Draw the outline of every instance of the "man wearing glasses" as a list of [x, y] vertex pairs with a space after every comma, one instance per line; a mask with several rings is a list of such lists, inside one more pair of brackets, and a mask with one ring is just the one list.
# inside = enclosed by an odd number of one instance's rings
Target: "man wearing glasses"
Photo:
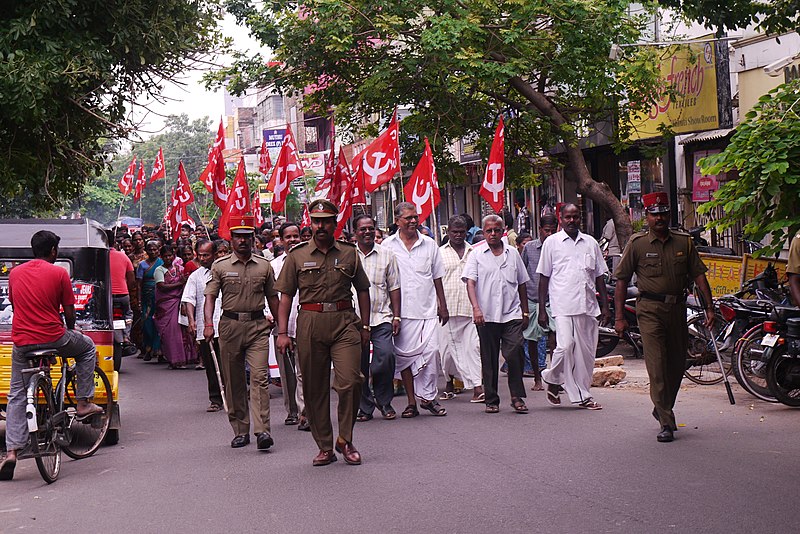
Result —
[[439, 249], [434, 240], [418, 232], [419, 220], [415, 205], [409, 202], [401, 202], [396, 207], [394, 213], [398, 229], [397, 233], [383, 241], [382, 246], [395, 254], [400, 273], [402, 310], [401, 314], [402, 326], [395, 340], [396, 372], [400, 372], [408, 397], [408, 405], [402, 413], [402, 417], [411, 418], [419, 415], [415, 396], [421, 399], [420, 406], [435, 416], [445, 416], [447, 412], [437, 401], [437, 381], [439, 370], [439, 342], [437, 332], [437, 316], [442, 325], [448, 324], [449, 315], [442, 282], [444, 268]]

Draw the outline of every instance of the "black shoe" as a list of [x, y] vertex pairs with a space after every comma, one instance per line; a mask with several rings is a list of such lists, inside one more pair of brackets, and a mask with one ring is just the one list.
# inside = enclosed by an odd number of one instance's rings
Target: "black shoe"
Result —
[[264, 432], [256, 434], [257, 446], [258, 450], [266, 450], [270, 448], [274, 444], [274, 440], [268, 432]]
[[672, 442], [674, 439], [674, 435], [672, 429], [667, 426], [663, 426], [661, 431], [657, 435], [657, 442]]
[[296, 415], [291, 414], [285, 419], [284, 424], [288, 426], [297, 425], [299, 422], [298, 416]]
[[372, 413], [368, 413], [361, 410], [359, 410], [356, 417], [356, 421], [359, 422], [366, 422], [372, 420], [374, 416], [373, 415]]
[[231, 442], [231, 448], [240, 448], [245, 446], [249, 444], [250, 440], [249, 435], [237, 435]]
[[298, 430], [303, 431], [310, 431], [310, 424], [307, 418], [301, 418], [300, 422], [299, 423]]

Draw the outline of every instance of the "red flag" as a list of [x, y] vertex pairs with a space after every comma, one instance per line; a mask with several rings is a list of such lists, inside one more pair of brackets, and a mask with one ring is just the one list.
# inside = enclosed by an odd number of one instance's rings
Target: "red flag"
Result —
[[281, 149], [270, 180], [268, 186], [268, 190], [273, 192], [272, 207], [272, 211], [278, 213], [284, 211], [286, 200], [290, 191], [290, 184], [293, 180], [304, 176], [304, 171], [300, 162], [296, 146], [290, 125], [287, 122], [287, 126]]
[[221, 118], [214, 144], [209, 148], [208, 162], [207, 166], [201, 174], [199, 180], [204, 183], [207, 190], [213, 193], [213, 201], [220, 209], [224, 210], [228, 196], [228, 189], [226, 183], [226, 177], [223, 151], [225, 147], [225, 131], [223, 122]]
[[179, 163], [179, 175], [178, 186], [176, 190], [176, 200], [183, 206], [187, 206], [194, 201], [194, 196], [190, 186], [190, 184], [181, 160]]
[[331, 147], [329, 156], [325, 158], [325, 165], [324, 176], [317, 184], [314, 191], [321, 191], [332, 186], [335, 173], [336, 164], [337, 164], [335, 149], [335, 133], [333, 124], [333, 120], [331, 123]]
[[133, 197], [134, 204], [139, 200], [140, 200], [142, 191], [147, 183], [145, 176], [143, 163], [140, 163], [135, 187]]
[[261, 148], [259, 154], [259, 172], [264, 175], [268, 174], [269, 171], [272, 166], [269, 153], [266, 144], [266, 140], [262, 138], [262, 143]]
[[503, 117], [501, 116], [497, 125], [482, 185], [479, 192], [482, 197], [487, 201], [495, 212], [500, 212], [504, 204], [504, 182], [505, 174], [504, 151], [504, 128]]
[[[342, 203], [343, 197], [347, 190], [352, 179], [351, 171], [343, 152], [343, 148], [340, 148], [338, 161], [334, 169], [334, 173], [331, 185], [328, 194], [326, 198], [338, 206]], [[359, 158], [364, 154], [364, 150], [355, 157]]]
[[149, 182], [151, 184], [157, 180], [166, 177], [165, 169], [165, 165], [163, 153], [161, 146], [154, 162]]
[[248, 184], [246, 178], [244, 158], [242, 156], [238, 165], [237, 173], [224, 210], [220, 218], [218, 233], [220, 237], [230, 240], [229, 219], [250, 213], [250, 197]]
[[405, 197], [411, 201], [415, 206], [421, 222], [426, 220], [431, 214], [440, 201], [440, 192], [438, 186], [438, 179], [433, 158], [431, 149], [427, 138], [425, 138], [425, 148], [423, 154], [410, 179], [404, 188]]
[[353, 163], [355, 175], [363, 165], [365, 180], [366, 191], [371, 193], [383, 184], [391, 180], [396, 173], [400, 172], [399, 139], [399, 128], [396, 118], [396, 110], [388, 128], [364, 150], [364, 156]]
[[[366, 202], [364, 187], [364, 174], [360, 172], [357, 174], [350, 175], [351, 177], [339, 205], [339, 213], [337, 216], [337, 228], [335, 234], [336, 239], [340, 237], [345, 225], [352, 215], [352, 209], [355, 204], [362, 204]], [[347, 170], [349, 175], [349, 168]]]
[[308, 209], [308, 204], [304, 204], [304, 210], [303, 212], [301, 226], [304, 227], [309, 227], [311, 226], [311, 222], [310, 215]]
[[134, 185], [134, 181], [136, 172], [136, 156], [134, 156], [132, 161], [118, 183], [118, 187], [121, 193], [126, 196], [129, 194]]
[[254, 216], [254, 220], [256, 228], [260, 227], [264, 223], [264, 219], [260, 203], [260, 196], [257, 190], [253, 195], [251, 204], [251, 208]]
[[364, 175], [363, 166], [361, 166], [357, 172], [351, 174], [351, 179], [352, 181], [350, 199], [352, 204], [366, 204], [365, 184], [366, 180]]

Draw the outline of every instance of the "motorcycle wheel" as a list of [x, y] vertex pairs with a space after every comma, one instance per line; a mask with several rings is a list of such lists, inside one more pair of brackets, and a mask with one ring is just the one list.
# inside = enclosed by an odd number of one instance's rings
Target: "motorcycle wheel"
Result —
[[[696, 314], [687, 323], [689, 337], [688, 342], [688, 351], [684, 376], [691, 381], [701, 385], [712, 385], [722, 382], [724, 374], [730, 374], [732, 365], [727, 353], [721, 353], [724, 369], [720, 369], [713, 343], [708, 331], [704, 324], [705, 318], [703, 314]], [[713, 333], [716, 338], [729, 324], [720, 317], [716, 317], [713, 328]]]
[[778, 401], [788, 406], [796, 407], [800, 406], [800, 388], [787, 384], [787, 381], [790, 376], [800, 374], [800, 358], [792, 357], [786, 355], [785, 347], [778, 347], [770, 352], [769, 362], [767, 368], [767, 383], [771, 392]]
[[735, 354], [735, 360], [733, 368], [734, 375], [738, 383], [748, 392], [758, 398], [767, 402], [778, 403], [777, 399], [773, 396], [767, 383], [767, 367], [766, 350], [762, 353], [761, 343], [763, 336], [763, 332], [760, 327], [749, 335], [741, 340]]
[[607, 334], [601, 333], [598, 338], [596, 353], [596, 358], [604, 357], [610, 353], [617, 345], [619, 341], [619, 337], [615, 334]]

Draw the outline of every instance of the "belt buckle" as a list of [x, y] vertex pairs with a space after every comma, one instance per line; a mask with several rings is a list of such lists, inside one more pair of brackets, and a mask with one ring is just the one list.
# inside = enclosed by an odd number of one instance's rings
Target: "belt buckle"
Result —
[[678, 296], [674, 295], [665, 295], [665, 300], [664, 302], [668, 304], [676, 304], [678, 301]]
[[322, 311], [325, 312], [330, 312], [337, 311], [337, 303], [333, 302], [323, 302], [322, 305]]
[[237, 312], [239, 322], [240, 321], [249, 321], [251, 318], [251, 313], [249, 312]]

